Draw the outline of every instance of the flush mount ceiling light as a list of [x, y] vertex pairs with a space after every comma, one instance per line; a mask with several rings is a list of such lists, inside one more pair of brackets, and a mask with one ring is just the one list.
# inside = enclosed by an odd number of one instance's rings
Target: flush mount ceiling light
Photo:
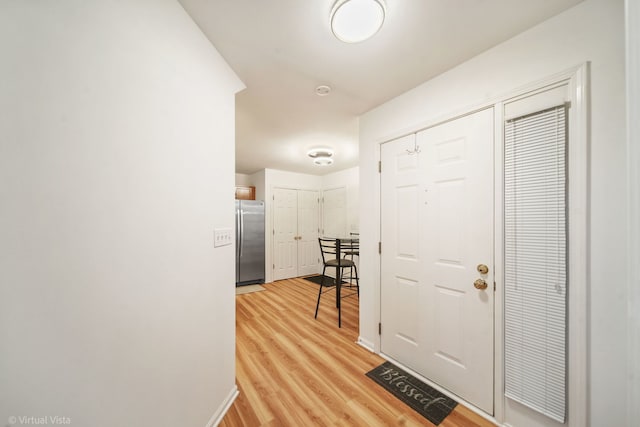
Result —
[[332, 9], [330, 17], [331, 27], [333, 34], [340, 40], [347, 43], [355, 43], [363, 41], [371, 37], [378, 32], [384, 21], [386, 8], [383, 0], [337, 0]]
[[318, 149], [313, 149], [308, 152], [308, 156], [312, 158], [314, 163], [321, 166], [331, 165], [333, 163], [332, 154], [333, 156], [333, 151], [329, 149], [323, 148], [316, 148]]

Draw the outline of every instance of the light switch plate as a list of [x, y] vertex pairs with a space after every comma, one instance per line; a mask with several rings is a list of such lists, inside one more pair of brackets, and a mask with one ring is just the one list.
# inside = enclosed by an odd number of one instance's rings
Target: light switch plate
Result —
[[233, 236], [231, 228], [215, 228], [214, 231], [214, 247], [218, 247], [225, 246], [233, 244], [232, 243]]

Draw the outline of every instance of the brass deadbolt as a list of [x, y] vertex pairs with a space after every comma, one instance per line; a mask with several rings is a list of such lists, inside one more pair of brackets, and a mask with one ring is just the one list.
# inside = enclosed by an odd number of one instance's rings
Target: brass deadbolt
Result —
[[487, 274], [489, 271], [489, 267], [483, 264], [479, 264], [477, 267], [477, 271], [481, 274]]

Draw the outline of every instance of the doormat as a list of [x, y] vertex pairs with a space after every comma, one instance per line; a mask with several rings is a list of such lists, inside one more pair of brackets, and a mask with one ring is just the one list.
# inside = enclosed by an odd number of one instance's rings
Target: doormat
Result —
[[451, 412], [457, 406], [457, 402], [443, 394], [387, 361], [365, 374], [392, 394], [434, 424], [439, 425]]
[[[322, 280], [323, 275], [318, 274], [320, 275], [316, 275], [305, 277], [304, 278], [304, 279], [320, 285]], [[325, 287], [334, 286], [335, 284], [335, 280], [333, 277], [327, 276], [325, 274], [324, 285]], [[341, 284], [349, 284], [343, 280]]]
[[255, 292], [264, 291], [266, 290], [263, 286], [259, 285], [246, 285], [242, 286], [236, 287], [236, 295], [240, 295], [247, 294]]

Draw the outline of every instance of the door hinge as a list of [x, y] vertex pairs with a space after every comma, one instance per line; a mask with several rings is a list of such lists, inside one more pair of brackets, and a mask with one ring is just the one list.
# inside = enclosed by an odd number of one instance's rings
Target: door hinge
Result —
[[382, 328], [381, 323], [382, 322], [379, 322], [378, 327], [378, 334], [381, 335]]
[[378, 172], [381, 173], [381, 161], [379, 161], [378, 164]]
[[273, 195], [272, 198], [272, 200], [275, 200], [275, 195]]
[[273, 229], [272, 232], [273, 235], [275, 235], [275, 229]]
[[493, 288], [495, 292], [496, 290], [496, 283], [494, 280], [493, 284]]
[[381, 251], [382, 245], [380, 241], [378, 244], [378, 253], [381, 254]]
[[275, 270], [275, 264], [272, 264], [272, 269]]

